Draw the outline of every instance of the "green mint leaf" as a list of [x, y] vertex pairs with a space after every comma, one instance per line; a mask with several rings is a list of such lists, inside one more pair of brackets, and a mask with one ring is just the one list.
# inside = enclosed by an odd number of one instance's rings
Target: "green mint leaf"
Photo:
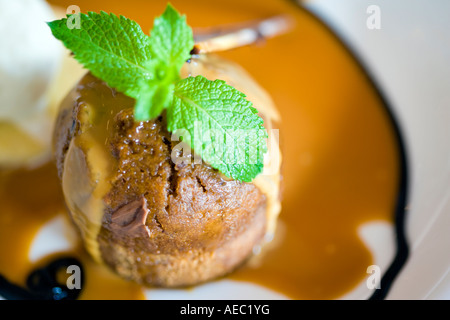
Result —
[[138, 95], [134, 113], [135, 119], [139, 121], [152, 119], [160, 115], [172, 102], [174, 83], [179, 80], [179, 73], [182, 66], [190, 57], [190, 52], [194, 44], [193, 36], [191, 28], [187, 25], [185, 17], [180, 15], [169, 3], [164, 13], [159, 17], [154, 20], [154, 26], [150, 33], [149, 45], [151, 54], [153, 59], [146, 64], [146, 69], [153, 75], [151, 80], [146, 80], [140, 81], [140, 91]]
[[191, 57], [190, 52], [194, 45], [192, 29], [187, 25], [185, 16], [181, 16], [170, 4], [168, 4], [164, 13], [159, 17], [154, 20], [153, 28], [150, 33], [150, 46], [152, 55], [158, 59], [167, 63], [175, 68], [179, 71], [184, 63]]
[[122, 16], [118, 17], [113, 14], [102, 12], [98, 14], [93, 12], [86, 14], [80, 14], [80, 28], [69, 29], [67, 25], [67, 18], [53, 21], [48, 23], [54, 36], [63, 42], [66, 47], [74, 53], [74, 57], [97, 77], [105, 81], [110, 86], [136, 99], [140, 91], [138, 79], [152, 79], [152, 74], [144, 67], [144, 63], [149, 60], [151, 56], [148, 36], [143, 33], [139, 25], [135, 22]]
[[174, 83], [179, 80], [179, 73], [182, 66], [190, 57], [190, 52], [194, 44], [193, 36], [191, 28], [186, 23], [186, 18], [182, 16], [169, 4], [168, 4], [164, 13], [159, 17], [154, 20], [154, 26], [150, 33], [149, 45], [153, 60], [146, 64], [146, 67], [153, 76], [151, 80], [140, 81], [140, 92], [137, 98], [135, 110], [135, 118], [139, 121], [152, 119], [160, 115], [162, 111], [170, 105], [173, 95]]
[[134, 117], [136, 121], [145, 121], [156, 118], [162, 113], [163, 109], [167, 107], [170, 103], [172, 101], [174, 85], [173, 84], [163, 85], [156, 85], [147, 82], [142, 84], [141, 89], [142, 91], [136, 101], [134, 112]]
[[211, 81], [202, 76], [195, 76], [181, 80], [175, 84], [173, 104], [167, 110], [168, 131], [173, 132], [180, 130], [188, 130], [190, 137], [187, 141], [196, 153], [200, 155], [204, 161], [227, 176], [237, 180], [249, 182], [261, 172], [264, 166], [263, 159], [267, 149], [266, 141], [267, 133], [263, 126], [263, 120], [257, 115], [257, 111], [242, 93], [220, 80]]
[[167, 108], [172, 103], [173, 97], [174, 83], [180, 79], [178, 70], [159, 60], [150, 60], [145, 66], [153, 76], [151, 80], [140, 80], [139, 85], [140, 91], [136, 99], [136, 103], [134, 111], [134, 116], [137, 121], [143, 121], [156, 118], [162, 113], [163, 109]]

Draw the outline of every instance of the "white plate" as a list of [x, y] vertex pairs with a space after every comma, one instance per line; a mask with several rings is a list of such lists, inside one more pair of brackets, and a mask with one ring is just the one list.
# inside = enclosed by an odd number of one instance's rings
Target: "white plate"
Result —
[[[435, 5], [431, 7], [425, 1], [395, 0], [376, 1], [381, 13], [380, 29], [369, 30], [366, 23], [370, 15], [366, 10], [374, 1], [358, 0], [316, 0], [307, 2], [307, 7], [331, 25], [363, 62], [388, 101], [394, 115], [400, 124], [401, 134], [405, 140], [408, 169], [408, 205], [406, 225], [406, 236], [410, 250], [409, 258], [392, 283], [387, 298], [394, 299], [420, 299], [431, 298], [450, 299], [450, 234], [448, 230], [450, 223], [450, 146], [449, 142], [450, 98], [446, 91], [450, 84], [450, 67], [446, 64], [450, 57], [450, 20], [445, 16], [450, 10], [450, 2], [433, 0]], [[223, 280], [199, 286], [189, 290], [151, 290], [145, 294], [152, 299], [249, 299], [286, 299], [283, 295], [250, 283]], [[375, 262], [385, 271], [391, 264], [396, 252], [393, 225], [375, 222], [362, 226], [359, 233], [374, 255]], [[74, 242], [66, 237], [70, 231], [64, 219], [56, 218], [48, 223], [36, 236], [30, 254], [30, 260], [35, 261], [49, 253], [70, 249]], [[368, 289], [365, 280], [353, 291], [345, 295], [342, 299], [366, 299], [374, 292]]]
[[[388, 299], [450, 299], [450, 192], [450, 100], [448, 92], [450, 88], [450, 21], [447, 16], [450, 11], [450, 2], [443, 0], [426, 1], [422, 0], [342, 0], [338, 2], [330, 0], [316, 0], [308, 2], [307, 6], [331, 25], [360, 56], [393, 108], [394, 113], [399, 122], [406, 142], [409, 172], [409, 189], [406, 234], [410, 249], [410, 255], [408, 261], [391, 288]], [[366, 12], [373, 3], [378, 6], [380, 14], [380, 29], [368, 29], [367, 20], [374, 12]]]

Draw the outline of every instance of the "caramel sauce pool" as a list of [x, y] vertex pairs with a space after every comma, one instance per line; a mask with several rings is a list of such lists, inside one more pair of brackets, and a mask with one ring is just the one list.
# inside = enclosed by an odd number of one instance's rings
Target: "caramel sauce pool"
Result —
[[[233, 0], [217, 2], [199, 0], [193, 1], [171, 0], [172, 4], [181, 12], [187, 15], [187, 21], [193, 27], [206, 27], [267, 17], [282, 13], [289, 13], [297, 21], [293, 31], [263, 43], [226, 52], [220, 55], [240, 64], [267, 90], [274, 100], [282, 116], [281, 132], [283, 157], [283, 207], [279, 220], [279, 233], [275, 238], [273, 247], [263, 256], [258, 266], [246, 265], [230, 275], [230, 279], [252, 282], [272, 289], [295, 299], [337, 299], [365, 279], [367, 266], [373, 264], [373, 257], [357, 234], [358, 227], [373, 220], [392, 221], [399, 177], [399, 155], [393, 128], [385, 109], [376, 92], [352, 58], [335, 37], [314, 18], [286, 0], [247, 1]], [[1, 173], [0, 196], [2, 207], [0, 214], [0, 272], [11, 281], [21, 284], [33, 267], [27, 256], [33, 237], [41, 226], [55, 215], [64, 210], [59, 183], [52, 163], [34, 170]], [[110, 298], [127, 299], [143, 298], [142, 290], [135, 285], [117, 278], [104, 268], [91, 262], [82, 251], [74, 253], [85, 266], [87, 282], [81, 298], [106, 299]], [[76, 3], [83, 12], [102, 10], [124, 15], [137, 21], [146, 33], [150, 30], [154, 16], [163, 12], [167, 1], [128, 0], [125, 6], [123, 1], [54, 0], [50, 3], [66, 7]]]
[[[0, 273], [13, 283], [23, 286], [27, 276], [34, 268], [43, 266], [47, 262], [63, 253], [59, 253], [46, 257], [34, 264], [30, 262], [28, 257], [32, 241], [39, 229], [44, 224], [59, 214], [67, 216], [60, 183], [54, 163], [48, 163], [38, 168], [29, 170], [25, 169], [14, 171], [1, 171], [0, 176], [0, 201], [2, 208], [0, 215]], [[141, 288], [137, 285], [119, 278], [105, 267], [95, 264], [83, 249], [72, 252], [64, 253], [80, 260], [84, 268], [86, 280], [80, 299], [139, 299], [144, 298]]]

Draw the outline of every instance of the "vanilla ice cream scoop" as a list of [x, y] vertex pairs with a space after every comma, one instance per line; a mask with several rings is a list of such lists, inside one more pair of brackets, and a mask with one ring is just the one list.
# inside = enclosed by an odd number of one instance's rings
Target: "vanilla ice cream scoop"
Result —
[[53, 37], [49, 28], [45, 22], [54, 20], [63, 13], [61, 9], [56, 12], [44, 0], [22, 0], [18, 1], [0, 0], [0, 167], [8, 167], [29, 164], [49, 156], [51, 135], [57, 105], [61, 96], [59, 92], [66, 92], [73, 82], [64, 87], [67, 81], [59, 81], [63, 73], [71, 73], [70, 79], [78, 79], [82, 68], [70, 59], [70, 71], [65, 70], [64, 64], [68, 53], [59, 42]]

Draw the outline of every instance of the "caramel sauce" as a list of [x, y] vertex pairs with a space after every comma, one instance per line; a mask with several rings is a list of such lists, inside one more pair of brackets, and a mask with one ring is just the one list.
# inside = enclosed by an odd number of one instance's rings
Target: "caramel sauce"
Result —
[[[41, 267], [61, 255], [77, 258], [84, 268], [86, 282], [84, 284], [80, 299], [144, 299], [143, 290], [137, 285], [119, 278], [104, 266], [95, 263], [79, 245], [73, 252], [56, 253], [35, 263], [31, 263], [28, 256], [33, 239], [39, 230], [46, 222], [60, 214], [68, 217], [65, 207], [63, 196], [61, 190], [61, 183], [56, 173], [56, 167], [52, 161], [40, 167], [29, 170], [25, 169], [13, 171], [0, 171], [0, 201], [2, 208], [0, 215], [0, 273], [11, 282], [24, 287], [27, 275], [33, 270]], [[69, 276], [62, 269], [61, 282], [65, 283], [65, 277]]]
[[12, 172], [2, 171], [0, 175], [0, 201], [1, 205], [0, 218], [0, 272], [11, 281], [22, 285], [25, 277], [31, 270], [28, 255], [32, 240], [41, 226], [59, 213], [64, 211], [64, 204], [61, 193], [60, 183], [56, 175], [56, 170], [53, 164], [48, 164], [34, 170], [21, 170]]
[[[181, 12], [187, 15], [189, 24], [194, 27], [206, 27], [267, 17], [281, 13], [288, 13], [296, 20], [294, 31], [261, 44], [237, 49], [220, 55], [240, 64], [269, 92], [281, 113], [282, 121], [281, 129], [283, 160], [283, 201], [278, 230], [272, 246], [261, 258], [257, 265], [248, 264], [230, 275], [230, 279], [253, 282], [277, 291], [295, 299], [329, 299], [338, 298], [353, 288], [367, 276], [366, 269], [373, 261], [373, 257], [357, 234], [357, 228], [364, 223], [374, 220], [392, 221], [399, 176], [398, 148], [391, 123], [377, 93], [353, 59], [338, 41], [321, 23], [289, 1], [274, 0], [260, 1], [229, 0], [220, 2], [201, 0], [190, 1], [172, 0], [172, 4]], [[23, 170], [15, 172], [1, 172], [0, 195], [0, 273], [15, 283], [22, 284], [27, 273], [34, 267], [27, 258], [32, 239], [43, 224], [64, 209], [60, 185], [51, 163], [35, 170]], [[140, 288], [113, 275], [104, 267], [93, 263], [81, 249], [74, 254], [82, 261], [87, 273], [87, 280], [81, 299], [143, 298]], [[125, 6], [122, 1], [99, 1], [77, 0], [82, 12], [102, 10], [124, 15], [137, 21], [145, 32], [150, 30], [153, 18], [164, 10], [166, 1], [129, 0]], [[50, 3], [66, 7], [74, 3], [67, 0], [54, 0]]]

